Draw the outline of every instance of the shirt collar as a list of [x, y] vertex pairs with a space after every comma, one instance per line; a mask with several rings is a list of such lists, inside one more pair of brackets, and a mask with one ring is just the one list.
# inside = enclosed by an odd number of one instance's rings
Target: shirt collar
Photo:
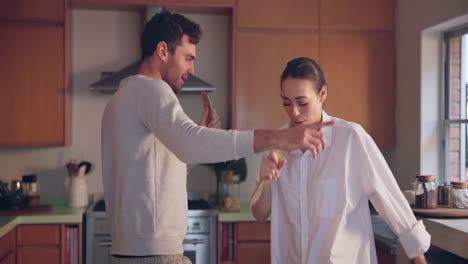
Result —
[[[326, 148], [330, 147], [332, 143], [333, 135], [333, 126], [325, 126], [327, 127], [322, 127], [321, 130], [325, 137], [326, 143]], [[332, 120], [332, 116], [331, 118], [323, 109], [322, 112], [322, 122], [327, 122]], [[291, 151], [291, 153], [300, 153], [302, 152], [298, 149], [296, 150]], [[309, 150], [304, 153], [310, 152]], [[291, 124], [289, 124], [289, 127], [291, 127]]]

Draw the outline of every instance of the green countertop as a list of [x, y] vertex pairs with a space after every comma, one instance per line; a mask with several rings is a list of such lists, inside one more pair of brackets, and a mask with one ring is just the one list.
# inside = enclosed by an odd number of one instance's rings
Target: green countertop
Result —
[[[251, 212], [249, 207], [249, 203], [247, 200], [243, 200], [241, 199], [240, 207], [240, 211], [238, 212], [227, 212], [219, 211], [218, 216], [218, 222], [255, 222], [257, 221], [253, 216]], [[269, 218], [266, 220], [269, 221]]]
[[15, 215], [0, 216], [0, 237], [1, 237], [8, 232], [13, 229], [18, 225], [23, 224], [45, 224], [56, 223], [60, 224], [65, 223], [82, 223], [83, 219], [83, 214], [87, 207], [73, 208], [65, 206], [56, 205], [52, 205], [50, 211], [46, 212], [39, 213], [35, 213], [30, 215], [25, 215], [13, 216]]

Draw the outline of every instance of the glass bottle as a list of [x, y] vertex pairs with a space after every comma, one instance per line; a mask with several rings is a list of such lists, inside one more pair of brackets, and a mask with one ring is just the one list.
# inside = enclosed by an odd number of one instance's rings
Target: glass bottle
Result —
[[220, 191], [219, 196], [219, 209], [222, 211], [233, 212], [240, 211], [240, 184], [239, 175], [235, 175], [232, 171], [227, 171], [223, 173], [222, 178], [220, 182], [219, 191]]
[[468, 208], [468, 182], [451, 182], [451, 186], [449, 199], [451, 208]]
[[429, 209], [433, 209], [438, 208], [438, 199], [437, 186], [435, 182], [436, 177], [432, 175], [417, 175], [415, 185], [415, 208]]

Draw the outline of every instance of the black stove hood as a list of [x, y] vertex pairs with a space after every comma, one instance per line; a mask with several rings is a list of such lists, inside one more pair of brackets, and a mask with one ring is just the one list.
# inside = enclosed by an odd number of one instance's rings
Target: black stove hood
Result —
[[[130, 65], [117, 72], [111, 74], [94, 83], [90, 86], [90, 90], [100, 93], [107, 94], [111, 94], [117, 91], [121, 80], [129, 76], [137, 74], [138, 71], [141, 65], [141, 61]], [[182, 92], [197, 92], [204, 91], [209, 92], [215, 90], [214, 86], [200, 79], [195, 76], [190, 76], [185, 82], [182, 89]]]

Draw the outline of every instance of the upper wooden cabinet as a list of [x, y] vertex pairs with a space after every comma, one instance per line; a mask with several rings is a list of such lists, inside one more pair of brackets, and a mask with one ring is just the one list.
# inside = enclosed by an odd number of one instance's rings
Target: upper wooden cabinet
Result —
[[328, 86], [328, 96], [324, 108], [330, 115], [356, 122], [361, 125], [373, 138], [379, 146], [392, 146], [395, 141], [394, 123], [395, 84], [394, 31], [383, 32], [321, 32], [320, 37], [320, 63], [323, 69]]
[[121, 9], [144, 8], [148, 6], [160, 6], [173, 7], [169, 10], [175, 10], [179, 12], [191, 11], [200, 12], [214, 12], [218, 9], [222, 10], [226, 8], [233, 8], [235, 5], [235, 0], [70, 0], [73, 7], [81, 8], [102, 9]]
[[[57, 21], [66, 18], [63, 22], [55, 23], [52, 16], [47, 19], [39, 20], [32, 18], [34, 13], [29, 9], [35, 5], [28, 6], [24, 3], [35, 1], [24, 1], [18, 1], [17, 6], [7, 1], [10, 12], [17, 12], [17, 14], [11, 13], [10, 16], [23, 18], [26, 20], [12, 19], [0, 17], [0, 54], [1, 58], [0, 63], [0, 91], [2, 95], [0, 99], [0, 146], [40, 146], [65, 145], [70, 143], [71, 133], [71, 104], [68, 90], [69, 86], [70, 60], [70, 18], [64, 8], [65, 0], [57, 1], [48, 0], [40, 3], [53, 10], [56, 8], [55, 4], [61, 5], [61, 16], [56, 16]], [[41, 15], [42, 6], [36, 15]]]
[[267, 28], [278, 28], [289, 29], [293, 28], [310, 29], [314, 29], [318, 28], [319, 18], [318, 0], [293, 0], [289, 1], [279, 0], [237, 0], [237, 26], [240, 27]]
[[354, 1], [344, 0], [320, 0], [320, 24], [321, 28], [330, 29], [394, 29], [395, 4], [395, 0], [358, 0]]
[[313, 58], [318, 57], [318, 39], [317, 34], [307, 33], [292, 33], [284, 32], [280, 33], [264, 32], [238, 32], [236, 44], [237, 51], [235, 71], [236, 75], [236, 84], [234, 92], [233, 111], [233, 122], [235, 129], [278, 128], [288, 122], [288, 118], [284, 111], [280, 97], [280, 76], [287, 62], [293, 58], [301, 56], [307, 56]]
[[13, 20], [36, 21], [59, 22], [63, 22], [65, 19], [64, 13], [65, 7], [65, 1], [61, 0], [39, 0], [41, 1], [33, 0], [4, 0], [1, 2], [0, 15], [0, 19]]

